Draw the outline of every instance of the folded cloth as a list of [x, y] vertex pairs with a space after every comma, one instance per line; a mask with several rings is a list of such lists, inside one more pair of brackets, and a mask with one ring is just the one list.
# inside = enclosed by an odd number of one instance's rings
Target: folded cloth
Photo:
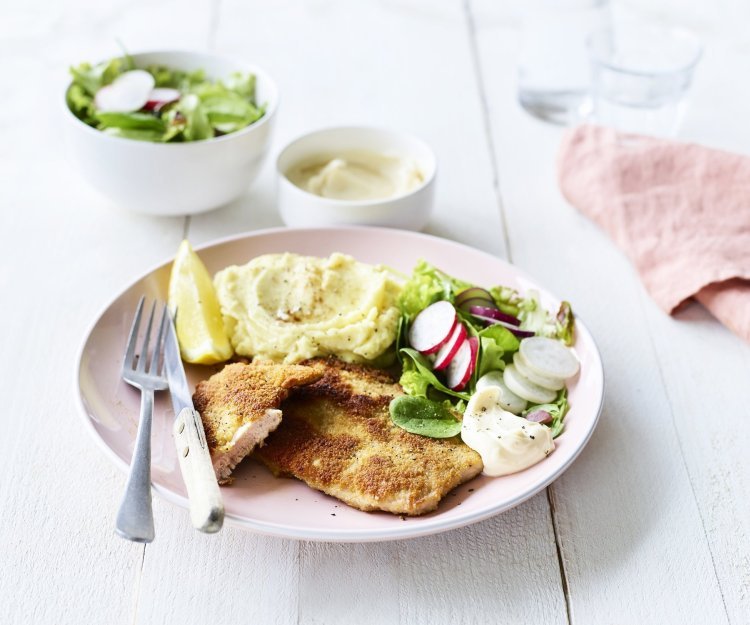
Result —
[[562, 143], [558, 160], [559, 185], [563, 194], [570, 203], [601, 226], [634, 263], [646, 288], [660, 307], [671, 314], [690, 298], [695, 298], [732, 331], [750, 342], [750, 158], [696, 145], [636, 135], [622, 134], [610, 129], [594, 126], [581, 126], [567, 131]]

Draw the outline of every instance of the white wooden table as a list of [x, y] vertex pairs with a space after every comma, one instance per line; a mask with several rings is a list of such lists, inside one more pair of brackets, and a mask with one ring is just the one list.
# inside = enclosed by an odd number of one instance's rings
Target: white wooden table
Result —
[[[628, 263], [600, 231], [561, 199], [555, 180], [554, 160], [561, 130], [527, 117], [515, 103], [515, 66], [519, 42], [518, 11], [494, 0], [374, 1], [123, 0], [3, 3], [0, 16], [3, 91], [0, 106], [0, 302], [2, 410], [0, 436], [0, 618], [2, 624], [342, 623], [718, 624], [750, 623], [750, 434], [747, 386], [750, 381], [750, 349], [695, 305], [673, 320], [654, 306]], [[192, 218], [146, 218], [117, 209], [86, 186], [60, 144], [58, 118], [62, 86], [69, 63], [115, 55], [117, 37], [132, 50], [160, 47], [204, 48], [244, 57], [266, 68], [278, 81], [283, 96], [273, 153], [298, 133], [328, 124], [365, 123], [411, 130], [434, 146], [440, 162], [437, 207], [427, 232], [464, 242], [508, 259], [570, 299], [599, 342], [608, 380], [601, 423], [579, 460], [552, 487], [515, 509], [472, 527], [405, 542], [361, 545], [307, 543], [262, 537], [230, 527], [215, 537], [192, 531], [185, 511], [156, 498], [157, 541], [147, 546], [124, 542], [113, 534], [113, 519], [126, 479], [88, 440], [77, 413], [73, 363], [86, 328], [105, 303], [142, 271], [173, 254], [184, 235], [197, 244], [220, 236], [281, 224], [275, 209], [272, 158], [246, 198], [211, 214]], [[740, 2], [632, 2], [620, 8], [693, 27], [710, 43], [696, 81], [684, 136], [734, 150], [750, 152], [747, 7]]]

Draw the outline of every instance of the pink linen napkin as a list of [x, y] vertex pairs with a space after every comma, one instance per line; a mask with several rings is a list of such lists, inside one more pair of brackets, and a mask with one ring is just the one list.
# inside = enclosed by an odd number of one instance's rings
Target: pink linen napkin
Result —
[[690, 298], [695, 298], [732, 331], [750, 342], [750, 158], [696, 145], [636, 135], [622, 134], [610, 129], [593, 126], [581, 126], [568, 131], [563, 139], [558, 160], [559, 185], [563, 194], [570, 203], [601, 226], [634, 263], [648, 291], [660, 307], [671, 314]]

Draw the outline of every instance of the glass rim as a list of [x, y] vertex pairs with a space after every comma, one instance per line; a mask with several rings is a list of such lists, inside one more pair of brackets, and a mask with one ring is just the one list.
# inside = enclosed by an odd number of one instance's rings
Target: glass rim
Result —
[[604, 58], [602, 54], [595, 51], [594, 42], [605, 33], [614, 33], [636, 29], [636, 25], [627, 25], [619, 28], [612, 26], [604, 27], [593, 32], [586, 38], [586, 48], [590, 62], [594, 63], [613, 72], [641, 77], [657, 77], [672, 76], [691, 72], [700, 60], [704, 51], [704, 44], [693, 32], [685, 28], [680, 27], [653, 25], [648, 25], [642, 28], [658, 31], [687, 42], [693, 46], [693, 50], [688, 61], [669, 69], [647, 70], [629, 68], [625, 65], [616, 63]]

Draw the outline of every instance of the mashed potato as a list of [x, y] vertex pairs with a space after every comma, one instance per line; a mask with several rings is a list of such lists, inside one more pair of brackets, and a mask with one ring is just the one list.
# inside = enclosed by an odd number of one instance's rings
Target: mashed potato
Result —
[[348, 361], [360, 362], [376, 359], [395, 341], [399, 316], [396, 301], [400, 288], [385, 269], [357, 262], [352, 257], [336, 253], [327, 258], [306, 257], [291, 253], [261, 255], [243, 266], [231, 266], [219, 272], [214, 280], [228, 336], [236, 352], [241, 355], [291, 363], [318, 356], [333, 355]]

